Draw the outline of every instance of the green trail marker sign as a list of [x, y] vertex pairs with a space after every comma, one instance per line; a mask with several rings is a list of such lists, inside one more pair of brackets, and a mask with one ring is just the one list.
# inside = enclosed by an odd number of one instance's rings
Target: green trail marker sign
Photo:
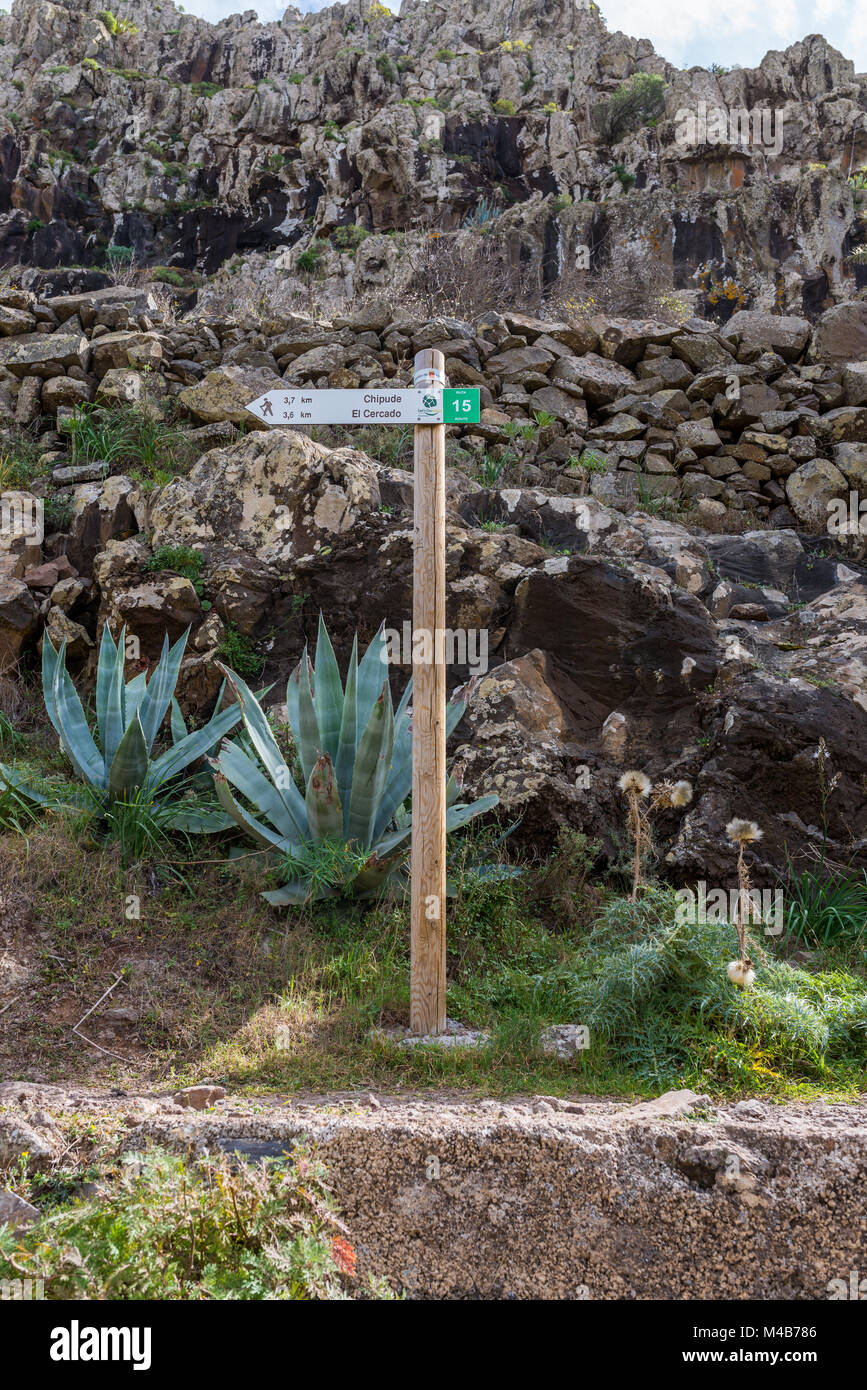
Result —
[[358, 425], [435, 425], [449, 423], [477, 423], [480, 418], [480, 397], [478, 388], [443, 389], [435, 384], [426, 387], [386, 389], [317, 389], [289, 388], [269, 391], [249, 404], [246, 409], [267, 423], [277, 425], [351, 424]]
[[480, 394], [478, 388], [446, 388], [443, 392], [443, 423], [478, 423], [480, 419]]

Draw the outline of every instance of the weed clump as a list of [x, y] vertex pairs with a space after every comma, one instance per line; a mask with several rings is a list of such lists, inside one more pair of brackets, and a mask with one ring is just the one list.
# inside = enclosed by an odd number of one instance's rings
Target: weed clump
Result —
[[42, 1279], [48, 1298], [64, 1300], [280, 1299], [345, 1299], [357, 1296], [391, 1297], [383, 1282], [363, 1285], [356, 1275], [356, 1255], [326, 1187], [324, 1168], [298, 1149], [285, 1159], [233, 1165], [228, 1158], [196, 1164], [159, 1149], [143, 1154], [127, 1154], [115, 1184], [98, 1198], [58, 1206], [22, 1233], [0, 1225], [0, 1277]]

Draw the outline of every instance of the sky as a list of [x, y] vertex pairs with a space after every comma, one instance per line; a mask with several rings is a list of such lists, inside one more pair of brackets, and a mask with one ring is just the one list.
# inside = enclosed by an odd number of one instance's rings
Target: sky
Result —
[[[728, 0], [715, 23], [709, 22], [707, 5], [698, 0], [600, 0], [601, 9], [610, 30], [651, 39], [657, 52], [678, 66], [709, 65], [712, 61], [731, 68], [735, 63], [748, 68], [757, 65], [769, 49], [782, 49], [811, 33], [823, 33], [830, 43], [855, 62], [856, 72], [867, 72], [867, 16], [863, 0]], [[286, 8], [285, 0], [260, 0], [254, 4], [239, 0], [188, 0], [186, 10], [212, 21], [253, 8], [263, 22], [280, 19]], [[327, 0], [296, 0], [297, 7], [307, 12], [324, 8]], [[399, 0], [384, 0], [392, 9], [399, 10]]]

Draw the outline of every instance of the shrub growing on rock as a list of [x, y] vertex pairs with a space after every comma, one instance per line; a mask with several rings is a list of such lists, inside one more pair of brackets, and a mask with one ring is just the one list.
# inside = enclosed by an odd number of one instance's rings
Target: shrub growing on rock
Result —
[[605, 101], [595, 109], [593, 120], [603, 139], [615, 144], [631, 131], [657, 120], [664, 110], [664, 80], [660, 75], [636, 72]]

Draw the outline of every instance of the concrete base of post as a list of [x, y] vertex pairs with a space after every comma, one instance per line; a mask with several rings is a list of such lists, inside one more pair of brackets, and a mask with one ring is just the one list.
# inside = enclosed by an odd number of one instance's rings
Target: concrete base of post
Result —
[[490, 1035], [478, 1030], [471, 1029], [452, 1019], [447, 1018], [444, 1032], [433, 1034], [414, 1034], [409, 1028], [400, 1026], [374, 1029], [367, 1035], [371, 1041], [382, 1041], [407, 1049], [423, 1046], [436, 1046], [451, 1049], [481, 1047], [487, 1046], [491, 1042]]

